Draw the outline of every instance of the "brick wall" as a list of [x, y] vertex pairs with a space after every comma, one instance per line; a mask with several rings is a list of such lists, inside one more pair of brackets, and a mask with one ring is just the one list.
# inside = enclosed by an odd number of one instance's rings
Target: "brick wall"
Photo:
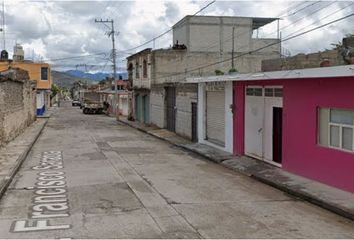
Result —
[[23, 131], [28, 126], [34, 121], [36, 120], [36, 85], [35, 81], [30, 81], [27, 71], [16, 69], [2, 72], [0, 76], [0, 147], [13, 139]]

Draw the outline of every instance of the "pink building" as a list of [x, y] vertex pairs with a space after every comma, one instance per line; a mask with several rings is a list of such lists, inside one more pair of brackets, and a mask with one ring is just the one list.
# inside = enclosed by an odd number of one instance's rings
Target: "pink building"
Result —
[[[189, 82], [198, 82], [200, 86], [216, 82], [233, 82], [233, 102], [230, 106], [233, 113], [233, 140], [228, 139], [225, 135], [225, 146], [232, 142], [234, 155], [246, 155], [277, 166], [289, 172], [299, 175], [354, 193], [354, 65], [284, 71], [244, 74], [238, 74], [230, 76], [214, 77], [195, 79], [190, 79]], [[224, 116], [220, 116], [227, 122], [228, 106], [226, 103]], [[204, 106], [208, 102], [205, 101], [197, 106]], [[225, 87], [225, 93], [229, 90]]]

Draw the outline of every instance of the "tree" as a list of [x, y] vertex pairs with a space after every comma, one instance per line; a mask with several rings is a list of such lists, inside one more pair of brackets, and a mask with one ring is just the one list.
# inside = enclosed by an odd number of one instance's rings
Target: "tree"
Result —
[[[338, 43], [331, 43], [330, 45], [332, 46], [332, 50], [342, 50], [343, 48], [343, 44], [340, 40]], [[345, 39], [346, 38], [354, 37], [354, 31], [353, 33], [349, 33], [345, 35]]]
[[56, 84], [52, 84], [51, 91], [50, 99], [51, 97], [51, 99], [57, 95], [58, 93], [59, 91], [60, 93], [60, 86], [59, 88]]
[[105, 85], [106, 81], [106, 79], [103, 79], [99, 81], [99, 85]]

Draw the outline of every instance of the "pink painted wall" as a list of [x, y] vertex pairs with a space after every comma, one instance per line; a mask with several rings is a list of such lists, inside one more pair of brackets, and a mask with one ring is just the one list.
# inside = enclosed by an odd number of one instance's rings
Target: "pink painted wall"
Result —
[[238, 82], [234, 82], [235, 101], [236, 111], [234, 115], [234, 154], [239, 155], [244, 155], [244, 90], [247, 85], [283, 85], [283, 139], [282, 168], [290, 172], [325, 183], [332, 186], [354, 193], [354, 153], [350, 153], [342, 151], [319, 146], [317, 143], [317, 107], [328, 107], [350, 109], [354, 109], [354, 77], [349, 77], [345, 78], [303, 79], [267, 81]]

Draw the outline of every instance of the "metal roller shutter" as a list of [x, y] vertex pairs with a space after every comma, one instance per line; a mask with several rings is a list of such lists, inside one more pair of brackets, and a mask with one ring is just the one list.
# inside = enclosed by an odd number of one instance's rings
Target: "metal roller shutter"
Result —
[[206, 139], [211, 142], [219, 145], [224, 146], [225, 144], [225, 91], [206, 91]]

